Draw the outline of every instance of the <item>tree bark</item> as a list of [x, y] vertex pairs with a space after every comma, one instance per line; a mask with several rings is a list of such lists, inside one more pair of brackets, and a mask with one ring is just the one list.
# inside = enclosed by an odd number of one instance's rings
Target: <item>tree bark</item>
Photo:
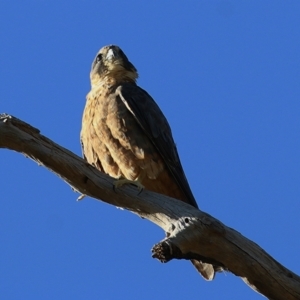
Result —
[[76, 191], [81, 193], [80, 199], [86, 195], [105, 202], [112, 205], [124, 208], [158, 225], [167, 233], [167, 237], [152, 248], [153, 256], [163, 262], [167, 262], [173, 259], [196, 259], [216, 264], [238, 276], [253, 289], [270, 299], [300, 299], [300, 277], [287, 269], [275, 260], [260, 247], [233, 229], [226, 226], [221, 222], [208, 214], [193, 207], [181, 201], [145, 190], [138, 194], [136, 187], [129, 185], [114, 189], [114, 179], [100, 172], [81, 158], [42, 135], [39, 130], [16, 118], [6, 114], [0, 114], [0, 148], [5, 148], [19, 152], [30, 158], [54, 172], [65, 181]]

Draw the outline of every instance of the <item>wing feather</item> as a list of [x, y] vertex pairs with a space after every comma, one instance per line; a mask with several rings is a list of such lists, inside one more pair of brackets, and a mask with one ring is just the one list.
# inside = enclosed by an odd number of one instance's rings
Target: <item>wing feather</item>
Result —
[[171, 129], [165, 117], [159, 107], [151, 96], [145, 91], [136, 85], [135, 84], [127, 83], [128, 84], [123, 84], [117, 88], [116, 93], [134, 117], [137, 122], [156, 148], [162, 157], [165, 163], [177, 184], [188, 199], [190, 204], [198, 208], [198, 206], [192, 193], [185, 175], [180, 161], [175, 143], [173, 139]]

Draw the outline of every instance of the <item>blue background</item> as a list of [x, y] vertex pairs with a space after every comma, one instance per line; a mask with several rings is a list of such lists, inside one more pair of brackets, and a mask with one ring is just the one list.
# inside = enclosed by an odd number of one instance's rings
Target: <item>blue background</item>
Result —
[[[300, 1], [188, 1], [71, 1], [21, 0], [0, 2], [0, 61], [0, 111], [11, 114], [40, 129], [43, 134], [81, 156], [79, 137], [85, 97], [90, 88], [89, 77], [90, 67], [96, 53], [102, 46], [113, 43], [119, 45], [139, 71], [140, 77], [138, 84], [152, 95], [168, 118], [189, 183], [201, 208], [258, 244], [283, 265], [300, 274], [299, 252], [300, 140], [299, 133], [300, 97]], [[0, 162], [1, 207], [0, 212], [0, 293], [2, 299], [249, 299], [263, 299], [231, 273], [219, 274], [213, 282], [205, 282], [187, 261], [173, 261], [165, 265], [151, 259], [150, 248], [164, 236], [160, 228], [127, 212], [89, 198], [79, 203], [75, 201], [78, 196], [57, 176], [18, 153], [1, 149]]]

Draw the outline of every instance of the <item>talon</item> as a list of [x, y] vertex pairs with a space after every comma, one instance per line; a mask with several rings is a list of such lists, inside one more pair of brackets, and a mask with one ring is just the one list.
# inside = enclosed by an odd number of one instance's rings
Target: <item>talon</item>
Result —
[[134, 181], [126, 179], [121, 179], [114, 181], [113, 186], [114, 190], [118, 188], [124, 186], [122, 185], [130, 184], [135, 186], [139, 191], [138, 190], [138, 194], [139, 196], [142, 191], [143, 191], [144, 187], [138, 180], [136, 181]]

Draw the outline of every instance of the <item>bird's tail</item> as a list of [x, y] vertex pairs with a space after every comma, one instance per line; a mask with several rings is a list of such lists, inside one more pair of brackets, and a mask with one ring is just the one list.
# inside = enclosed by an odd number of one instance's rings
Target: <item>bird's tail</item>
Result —
[[194, 259], [190, 261], [192, 262], [192, 263], [198, 271], [203, 277], [205, 279], [208, 281], [210, 281], [214, 279], [215, 275], [215, 273], [221, 271], [221, 269], [212, 265], [213, 264], [204, 263], [200, 261]]

